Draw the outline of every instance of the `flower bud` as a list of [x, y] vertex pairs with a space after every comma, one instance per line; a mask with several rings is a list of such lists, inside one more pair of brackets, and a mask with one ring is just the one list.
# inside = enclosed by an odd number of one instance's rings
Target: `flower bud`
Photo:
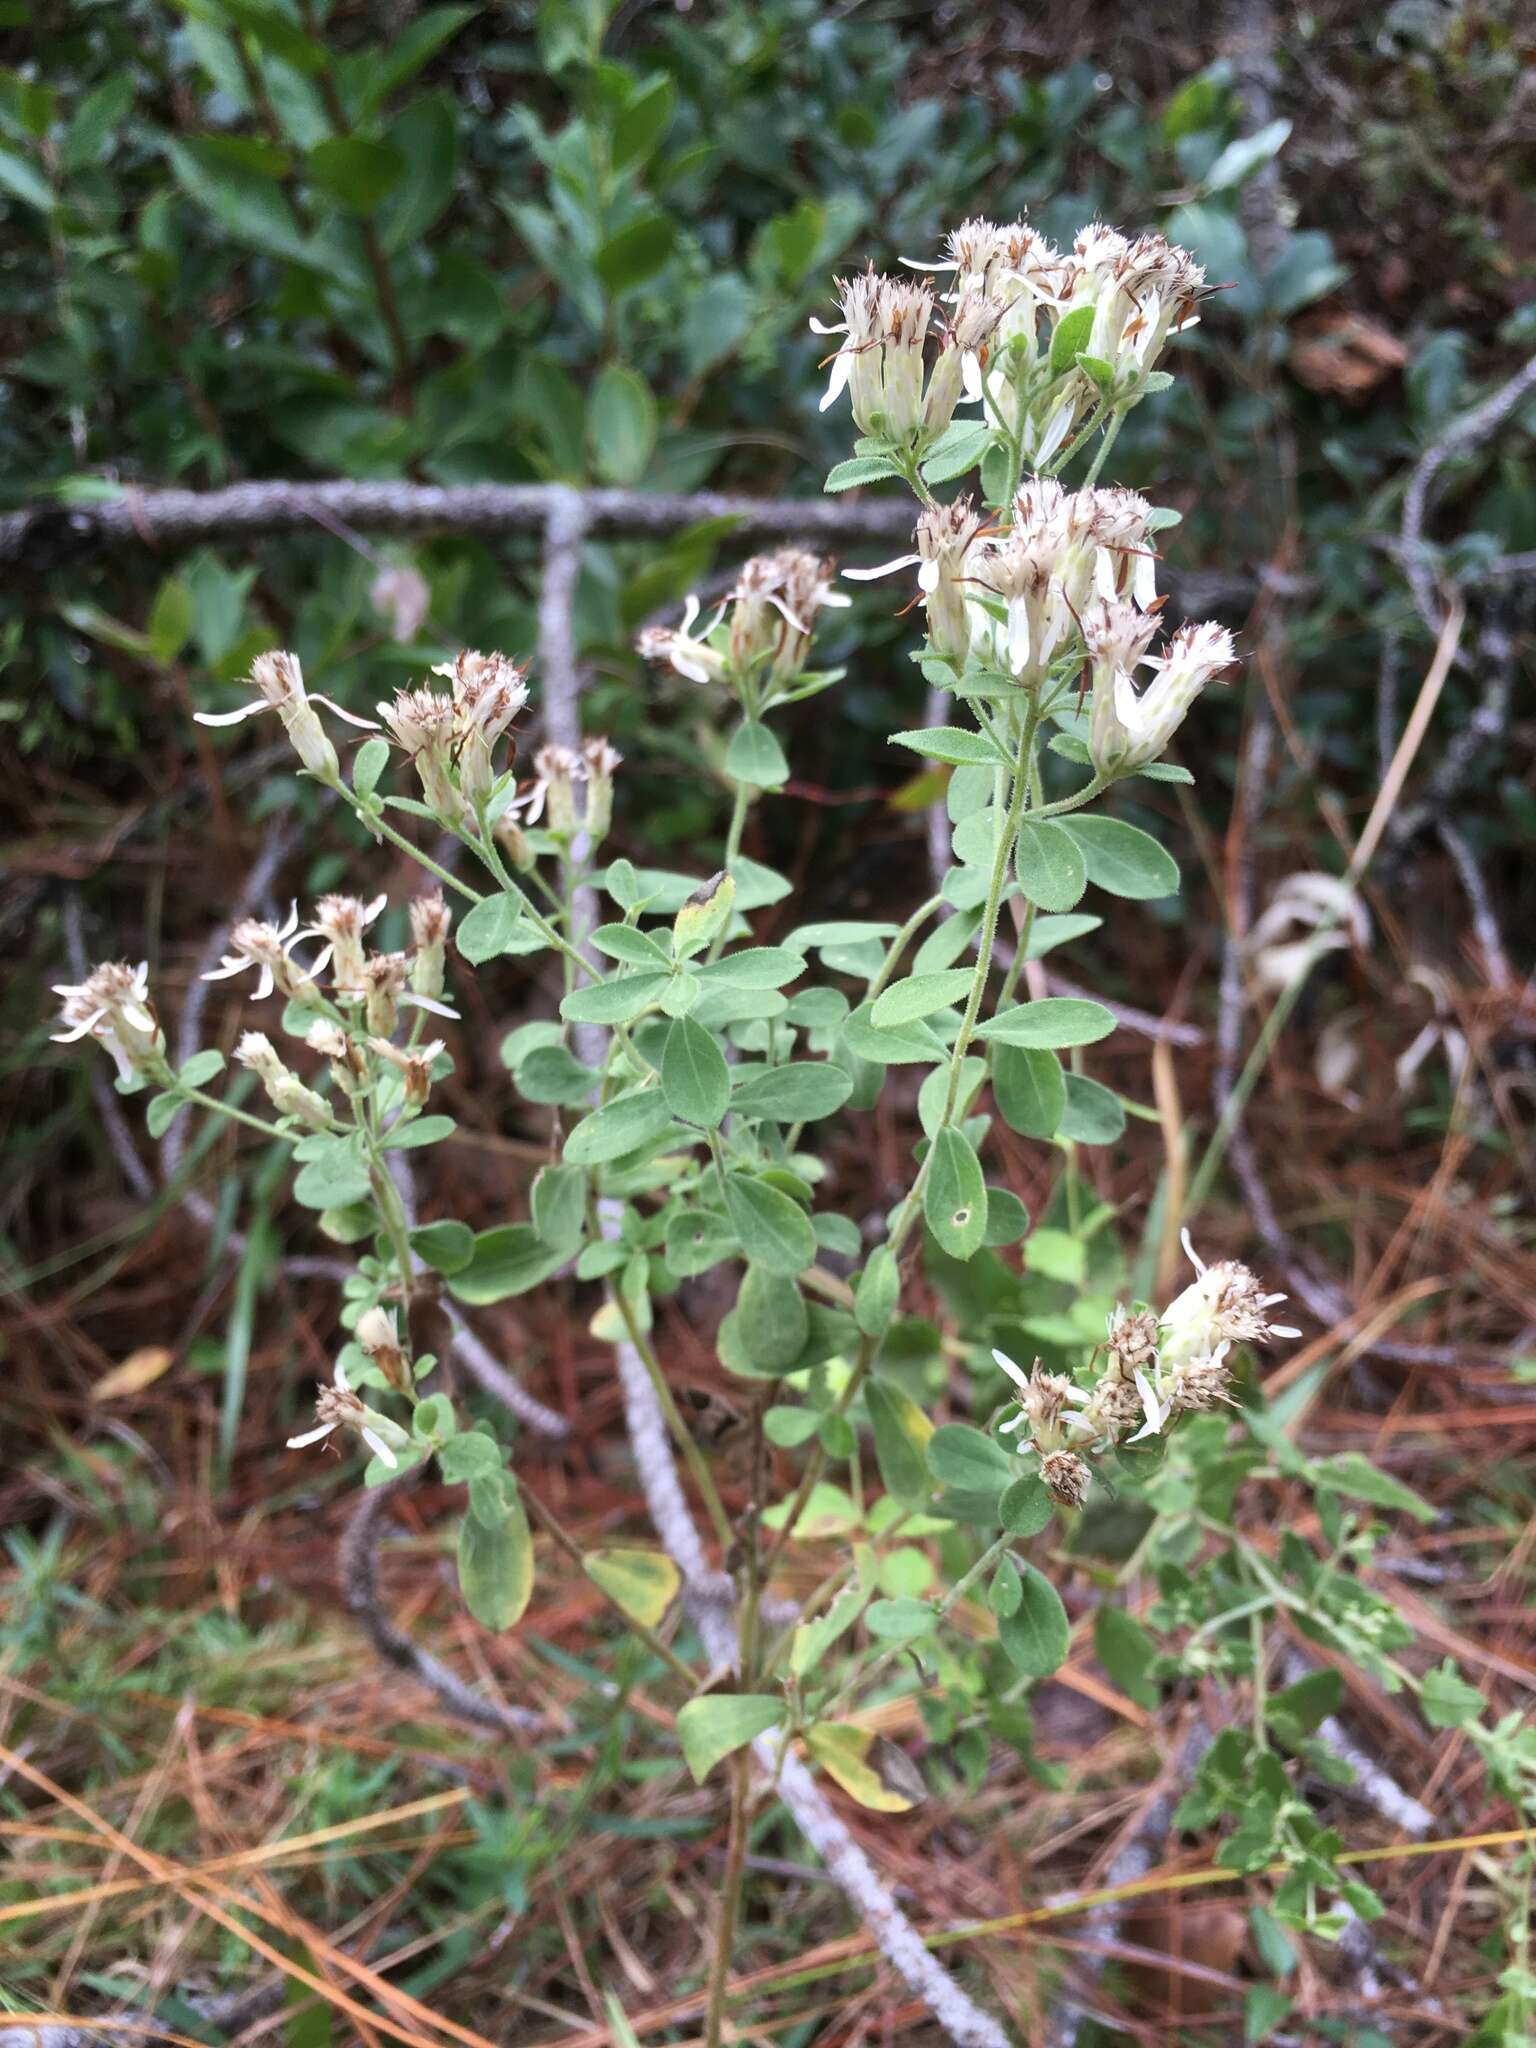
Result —
[[623, 759], [605, 738], [591, 738], [584, 743], [582, 751], [586, 782], [585, 789], [584, 828], [592, 847], [599, 845], [609, 831], [612, 815], [614, 776]]
[[361, 990], [364, 977], [364, 933], [376, 920], [388, 900], [381, 894], [367, 903], [353, 896], [333, 892], [321, 898], [316, 908], [314, 924], [302, 936], [321, 936], [327, 944], [314, 963], [313, 973], [319, 973], [329, 961], [333, 985], [338, 992], [355, 996]]
[[724, 871], [719, 871], [700, 885], [685, 901], [675, 918], [673, 932], [673, 953], [676, 960], [684, 960], [705, 949], [728, 924], [734, 906], [736, 891], [734, 880]]
[[1067, 1450], [1055, 1450], [1044, 1455], [1041, 1462], [1041, 1477], [1055, 1500], [1063, 1506], [1080, 1507], [1087, 1495], [1091, 1478], [1090, 1468], [1077, 1453]]
[[356, 1324], [355, 1336], [360, 1347], [396, 1392], [406, 1393], [411, 1387], [411, 1375], [402, 1350], [395, 1315], [376, 1304], [364, 1312]]
[[258, 1076], [269, 1099], [281, 1115], [289, 1116], [315, 1130], [328, 1129], [333, 1120], [324, 1098], [301, 1082], [286, 1066], [264, 1033], [245, 1032], [235, 1050], [235, 1059]]
[[356, 1083], [367, 1074], [367, 1065], [360, 1050], [348, 1034], [328, 1019], [320, 1018], [311, 1025], [306, 1037], [307, 1047], [329, 1060], [333, 1078], [340, 1089], [349, 1094], [355, 1092]]

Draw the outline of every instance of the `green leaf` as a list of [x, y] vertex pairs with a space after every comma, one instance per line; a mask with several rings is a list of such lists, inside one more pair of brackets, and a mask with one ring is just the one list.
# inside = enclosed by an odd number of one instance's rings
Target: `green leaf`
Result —
[[726, 360], [752, 329], [757, 311], [757, 295], [745, 279], [736, 272], [723, 272], [713, 276], [687, 295], [681, 322], [681, 340], [686, 368], [691, 376], [700, 377]]
[[933, 1138], [924, 1193], [924, 1219], [942, 1250], [955, 1259], [968, 1260], [983, 1244], [987, 1221], [987, 1195], [983, 1174], [975, 1150], [966, 1137], [953, 1126], [942, 1126]]
[[685, 1760], [696, 1783], [702, 1784], [715, 1765], [759, 1735], [782, 1724], [785, 1706], [778, 1697], [763, 1695], [712, 1695], [688, 1701], [678, 1712], [676, 1726]]
[[610, 162], [613, 173], [622, 173], [649, 160], [659, 146], [671, 119], [676, 95], [675, 80], [663, 73], [638, 90], [614, 122], [610, 142]]
[[999, 1043], [995, 1049], [992, 1070], [993, 1093], [999, 1113], [1012, 1130], [1031, 1139], [1048, 1139], [1056, 1133], [1067, 1101], [1067, 1080], [1057, 1053], [1047, 1048]]
[[358, 796], [365, 799], [372, 796], [390, 757], [390, 749], [387, 741], [377, 736], [365, 742], [354, 757], [352, 769], [352, 786]]
[[1417, 1493], [1375, 1466], [1360, 1452], [1348, 1451], [1311, 1464], [1308, 1476], [1313, 1484], [1380, 1507], [1406, 1512], [1424, 1524], [1435, 1520], [1437, 1511]]
[[864, 1397], [871, 1424], [881, 1479], [888, 1492], [903, 1503], [927, 1502], [931, 1491], [925, 1452], [935, 1432], [929, 1420], [907, 1394], [890, 1383], [871, 1378], [865, 1385]]
[[953, 1005], [969, 993], [975, 978], [972, 968], [956, 968], [934, 973], [912, 976], [891, 985], [874, 1001], [870, 1015], [875, 1029], [894, 1029], [921, 1019]]
[[999, 1618], [998, 1633], [1003, 1649], [1017, 1669], [1034, 1680], [1050, 1676], [1065, 1661], [1070, 1643], [1070, 1628], [1063, 1603], [1053, 1584], [1034, 1566], [1024, 1561], [1020, 1566], [1022, 1598], [1015, 1614]]
[[795, 1123], [814, 1121], [836, 1112], [852, 1092], [852, 1080], [842, 1067], [830, 1061], [804, 1061], [758, 1070], [748, 1069], [731, 1092], [730, 1112], [743, 1119]]
[[610, 1548], [588, 1552], [583, 1561], [586, 1574], [625, 1613], [648, 1628], [656, 1628], [681, 1587], [681, 1573], [666, 1553], [625, 1548]]
[[864, 1620], [872, 1635], [887, 1640], [910, 1640], [931, 1633], [937, 1622], [936, 1611], [929, 1603], [908, 1597], [875, 1600], [866, 1611]]
[[992, 1613], [1000, 1618], [1016, 1614], [1022, 1601], [1022, 1582], [1018, 1568], [1011, 1555], [1005, 1552], [1000, 1559], [988, 1592], [988, 1605]]
[[904, 746], [928, 758], [952, 765], [992, 767], [1004, 764], [1005, 758], [985, 734], [951, 726], [936, 726], [900, 732], [889, 736], [888, 743]]
[[1113, 1091], [1085, 1076], [1069, 1073], [1065, 1075], [1066, 1102], [1058, 1123], [1056, 1136], [1080, 1143], [1101, 1144], [1113, 1142], [1123, 1134], [1126, 1118], [1123, 1106]]
[[1420, 1705], [1426, 1719], [1436, 1728], [1456, 1728], [1470, 1725], [1481, 1718], [1487, 1702], [1481, 1692], [1463, 1680], [1453, 1661], [1447, 1657], [1439, 1667], [1426, 1671], [1420, 1689]]
[[823, 488], [825, 493], [837, 493], [899, 475], [898, 467], [885, 456], [864, 456], [850, 459], [835, 465], [826, 477]]
[[803, 955], [788, 947], [748, 947], [735, 952], [729, 952], [697, 970], [706, 983], [724, 983], [747, 989], [775, 989], [803, 975], [807, 968]]
[[545, 1164], [538, 1172], [532, 1185], [530, 1203], [533, 1225], [544, 1245], [566, 1256], [573, 1255], [582, 1241], [586, 1223], [586, 1176], [579, 1166]]
[[506, 1514], [496, 1527], [487, 1527], [473, 1512], [461, 1521], [458, 1543], [458, 1575], [465, 1603], [473, 1617], [490, 1630], [502, 1631], [513, 1626], [526, 1610], [533, 1588], [533, 1547], [525, 1510], [514, 1495]]
[[414, 1149], [440, 1142], [452, 1135], [457, 1126], [452, 1118], [440, 1115], [429, 1115], [396, 1124], [381, 1141], [384, 1149]]
[[1020, 887], [1026, 898], [1040, 909], [1051, 912], [1069, 912], [1083, 895], [1087, 882], [1087, 869], [1084, 857], [1071, 833], [1061, 824], [1048, 819], [1034, 820], [1027, 817], [1021, 820], [1015, 854], [1015, 865]]
[[1098, 816], [1073, 816], [1060, 821], [1081, 849], [1089, 880], [1109, 893], [1133, 900], [1156, 900], [1177, 893], [1181, 882], [1177, 865], [1163, 847], [1147, 833], [1118, 819]]
[[379, 210], [378, 230], [385, 249], [391, 254], [419, 243], [450, 203], [456, 183], [459, 153], [459, 109], [447, 92], [433, 92], [411, 103], [390, 125], [386, 139], [406, 165], [406, 173]]
[[1226, 190], [1240, 185], [1257, 170], [1279, 152], [1291, 133], [1292, 122], [1282, 118], [1269, 122], [1251, 134], [1238, 136], [1222, 150], [1206, 174], [1202, 184], [1207, 192]]
[[397, 149], [387, 143], [353, 136], [336, 136], [318, 143], [307, 155], [307, 169], [313, 184], [345, 208], [360, 215], [370, 215], [396, 187], [406, 170], [405, 160]]
[[671, 961], [666, 951], [655, 938], [633, 925], [618, 923], [601, 926], [590, 934], [590, 941], [600, 952], [623, 963], [653, 970], [670, 969]]
[[898, 1262], [890, 1246], [884, 1243], [874, 1249], [856, 1283], [854, 1307], [855, 1318], [861, 1333], [876, 1339], [883, 1335], [895, 1312], [900, 1293], [901, 1282]]
[[1093, 327], [1095, 308], [1090, 304], [1075, 309], [1063, 315], [1057, 322], [1052, 335], [1049, 356], [1049, 370], [1052, 377], [1059, 377], [1073, 367], [1079, 353], [1086, 348]]
[[989, 1493], [995, 1496], [1017, 1477], [1017, 1463], [1000, 1444], [973, 1427], [958, 1423], [942, 1425], [934, 1431], [925, 1452], [929, 1472], [940, 1485], [964, 1493]]
[[597, 378], [588, 407], [588, 437], [597, 474], [605, 481], [617, 484], [633, 484], [641, 478], [655, 448], [658, 425], [657, 404], [645, 379], [634, 370], [620, 364], [608, 364]]
[[355, 1140], [335, 1140], [302, 1167], [294, 1182], [293, 1192], [296, 1200], [305, 1206], [321, 1210], [345, 1207], [368, 1198], [370, 1191], [369, 1169]]
[[681, 1120], [713, 1131], [723, 1119], [730, 1099], [730, 1069], [713, 1035], [687, 1016], [675, 1018], [668, 1031], [660, 1066], [661, 1089], [671, 1113]]
[[952, 422], [931, 448], [921, 465], [921, 474], [929, 485], [948, 482], [966, 474], [981, 460], [994, 440], [994, 430], [982, 420], [957, 420]]
[[600, 1108], [582, 1120], [568, 1136], [563, 1156], [570, 1165], [587, 1167], [618, 1159], [656, 1141], [672, 1120], [670, 1107], [662, 1090], [652, 1089], [627, 1095]]
[[433, 1271], [445, 1275], [456, 1274], [469, 1264], [475, 1249], [474, 1233], [463, 1223], [449, 1218], [414, 1228], [409, 1239], [411, 1248]]
[[181, 1085], [187, 1088], [204, 1088], [209, 1081], [216, 1077], [224, 1070], [226, 1063], [223, 1053], [213, 1048], [207, 1048], [190, 1057], [179, 1070], [177, 1078]]
[[600, 245], [593, 263], [598, 277], [611, 295], [617, 298], [657, 274], [670, 259], [675, 241], [675, 229], [672, 220], [658, 209], [642, 215], [619, 230]]
[[476, 1236], [472, 1255], [468, 1263], [448, 1277], [449, 1292], [470, 1306], [488, 1305], [525, 1292], [548, 1278], [563, 1261], [564, 1255], [547, 1247], [531, 1224], [518, 1224], [486, 1230]]
[[1341, 1700], [1343, 1688], [1340, 1674], [1331, 1668], [1310, 1672], [1268, 1698], [1266, 1718], [1281, 1739], [1295, 1747], [1318, 1730], [1326, 1719], [1336, 1712]]
[[1244, 2041], [1252, 2048], [1271, 2040], [1291, 2012], [1293, 2001], [1284, 1991], [1270, 1984], [1255, 1983], [1247, 1991], [1244, 2003]]
[[571, 1106], [588, 1099], [596, 1090], [600, 1078], [596, 1072], [581, 1065], [564, 1045], [550, 1044], [533, 1048], [516, 1065], [516, 1085], [526, 1100], [539, 1105]]
[[998, 1503], [998, 1515], [1004, 1529], [1013, 1536], [1026, 1537], [1037, 1534], [1047, 1526], [1054, 1511], [1054, 1502], [1049, 1490], [1036, 1474], [1026, 1473], [1007, 1483]]
[[1007, 1045], [1037, 1048], [1066, 1048], [1090, 1044], [1109, 1036], [1116, 1027], [1115, 1015], [1103, 1005], [1084, 998], [1050, 997], [1010, 1007], [979, 1027], [977, 1036]]
[[1029, 1228], [1030, 1214], [1022, 1200], [1009, 1189], [989, 1184], [987, 1190], [987, 1226], [983, 1242], [985, 1247], [996, 1249], [1016, 1243]]
[[789, 778], [789, 765], [777, 738], [769, 727], [760, 721], [748, 719], [738, 727], [729, 744], [724, 761], [724, 772], [736, 782], [767, 790], [778, 790]]
[[1159, 1690], [1148, 1674], [1156, 1656], [1156, 1648], [1151, 1637], [1138, 1621], [1123, 1608], [1107, 1603], [1097, 1609], [1094, 1626], [1095, 1651], [1109, 1678], [1127, 1697], [1145, 1708], [1155, 1709], [1159, 1702]]
[[669, 985], [670, 974], [639, 973], [591, 984], [575, 990], [561, 1001], [561, 1015], [568, 1021], [611, 1025], [631, 1022], [645, 1010], [657, 1002]]
[[505, 953], [518, 937], [522, 918], [521, 907], [515, 899], [504, 893], [484, 898], [473, 906], [456, 929], [455, 941], [461, 956], [475, 966]]
[[692, 1277], [735, 1255], [738, 1249], [735, 1233], [725, 1219], [712, 1211], [683, 1209], [668, 1217], [664, 1242], [664, 1257], [669, 1271], [678, 1278]]
[[163, 1093], [154, 1097], [147, 1106], [145, 1118], [148, 1135], [153, 1139], [159, 1139], [163, 1135], [185, 1104], [183, 1099], [172, 1093]]
[[185, 581], [178, 577], [168, 576], [161, 582], [147, 624], [147, 633], [155, 659], [164, 665], [173, 661], [191, 638], [195, 622], [195, 605], [192, 593]]
[[793, 1279], [755, 1264], [749, 1265], [739, 1288], [733, 1324], [735, 1337], [750, 1364], [761, 1373], [771, 1375], [789, 1371], [797, 1364], [809, 1334], [809, 1316], [803, 1295]]
[[765, 1182], [741, 1173], [730, 1173], [725, 1178], [725, 1200], [728, 1217], [746, 1257], [769, 1272], [792, 1277], [814, 1263], [817, 1247], [810, 1221], [798, 1202]]
[[174, 174], [189, 197], [213, 216], [234, 241], [263, 253], [302, 264], [310, 262], [310, 252], [272, 167], [286, 163], [280, 152], [247, 143], [245, 138], [202, 136], [169, 141], [167, 152]]

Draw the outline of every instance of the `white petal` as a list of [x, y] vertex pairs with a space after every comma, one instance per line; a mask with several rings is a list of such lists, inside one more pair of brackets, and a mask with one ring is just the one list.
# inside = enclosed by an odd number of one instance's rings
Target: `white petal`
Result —
[[1057, 452], [1067, 436], [1075, 408], [1074, 402], [1069, 401], [1059, 407], [1047, 430], [1033, 459], [1037, 468], [1045, 463]]
[[59, 1042], [68, 1043], [75, 1042], [88, 1035], [104, 1015], [104, 1011], [98, 1010], [82, 1023], [65, 1031], [51, 1035], [51, 1042]]
[[845, 579], [861, 581], [877, 579], [918, 564], [922, 557], [914, 553], [908, 553], [877, 566], [857, 568], [846, 568], [841, 572]]
[[1181, 1232], [1181, 1244], [1186, 1254], [1196, 1271], [1197, 1275], [1203, 1275], [1206, 1270], [1206, 1266], [1194, 1249], [1189, 1231], [1186, 1226]]
[[688, 636], [693, 622], [699, 615], [701, 608], [700, 600], [695, 593], [689, 593], [685, 602], [683, 617], [680, 630], [683, 636]]
[[825, 590], [822, 594], [820, 601], [823, 608], [846, 608], [852, 605], [853, 600], [847, 594], [834, 590]]
[[391, 1469], [397, 1468], [399, 1461], [394, 1451], [372, 1430], [366, 1426], [360, 1431], [364, 1441], [380, 1460]]
[[274, 977], [269, 965], [261, 963], [258, 983], [254, 993], [254, 1000], [263, 1000], [271, 994], [274, 986]]
[[1012, 666], [1023, 665], [1029, 658], [1030, 638], [1029, 621], [1026, 600], [1017, 596], [1008, 602], [1007, 640], [1009, 661]]
[[440, 1000], [406, 991], [400, 998], [401, 1003], [410, 1005], [450, 1019], [458, 1019], [460, 1013], [450, 1005]]
[[327, 1423], [287, 1440], [287, 1448], [304, 1448], [329, 1436], [337, 1426], [335, 1423]]
[[380, 893], [363, 908], [360, 923], [363, 928], [370, 926], [384, 909], [388, 900], [386, 893]]
[[817, 316], [811, 316], [808, 322], [809, 328], [814, 332], [821, 335], [846, 334], [847, 330], [846, 323], [839, 323], [829, 324], [822, 322]]
[[[674, 649], [671, 656], [672, 666], [684, 677], [697, 683], [706, 683], [711, 680], [710, 671], [699, 661]], [[533, 822], [542, 809], [542, 798], [537, 811], [530, 805], [527, 812], [529, 822]]]
[[353, 726], [366, 730], [375, 731], [379, 730], [377, 722], [351, 713], [328, 697], [317, 693], [311, 692], [307, 701], [324, 705]]
[[206, 981], [217, 981], [227, 979], [243, 971], [253, 964], [248, 957], [224, 956], [221, 966], [203, 974], [200, 978]]
[[832, 364], [828, 387], [819, 404], [818, 411], [825, 412], [833, 405], [848, 381], [850, 372], [847, 352], [839, 351]]
[[992, 1353], [995, 1363], [1021, 1388], [1027, 1388], [1029, 1383], [1029, 1375], [1006, 1354], [994, 1347]]
[[194, 713], [194, 721], [210, 727], [233, 726], [269, 708], [264, 700], [259, 700], [234, 711], [222, 714]]
[[293, 936], [298, 929], [299, 915], [296, 899], [291, 899], [289, 913], [277, 932], [279, 940], [286, 940]]
[[919, 588], [926, 594], [930, 595], [938, 588], [941, 575], [940, 564], [936, 561], [923, 562], [919, 569], [918, 580]]
[[999, 1425], [999, 1434], [1010, 1434], [1024, 1426], [1028, 1418], [1021, 1410], [1017, 1415]]
[[1288, 1326], [1271, 1325], [1269, 1335], [1276, 1337], [1295, 1340], [1300, 1338], [1302, 1334], [1300, 1329]]
[[351, 1391], [350, 1379], [342, 1362], [338, 1359], [333, 1372], [333, 1384], [342, 1391]]

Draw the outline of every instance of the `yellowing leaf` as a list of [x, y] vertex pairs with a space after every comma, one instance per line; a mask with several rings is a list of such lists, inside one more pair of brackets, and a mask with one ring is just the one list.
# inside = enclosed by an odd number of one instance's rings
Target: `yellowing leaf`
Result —
[[660, 1552], [615, 1548], [591, 1552], [584, 1561], [587, 1575], [622, 1610], [646, 1627], [658, 1625], [681, 1585], [680, 1573], [672, 1560]]
[[174, 1362], [175, 1354], [172, 1349], [162, 1346], [144, 1346], [133, 1351], [120, 1363], [105, 1374], [93, 1387], [93, 1399], [112, 1400], [142, 1392], [162, 1376]]
[[892, 1813], [911, 1810], [924, 1791], [906, 1754], [872, 1731], [849, 1724], [826, 1724], [809, 1730], [805, 1742], [813, 1758], [857, 1803], [873, 1811]]

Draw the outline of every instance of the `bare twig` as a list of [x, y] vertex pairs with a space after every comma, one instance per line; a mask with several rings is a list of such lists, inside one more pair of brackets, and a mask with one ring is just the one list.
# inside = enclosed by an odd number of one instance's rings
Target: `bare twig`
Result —
[[1423, 531], [1440, 473], [1452, 459], [1466, 454], [1492, 434], [1536, 388], [1536, 358], [1534, 354], [1519, 371], [1480, 403], [1453, 421], [1424, 451], [1411, 474], [1404, 495], [1399, 534], [1401, 562], [1419, 614], [1431, 634], [1439, 635], [1443, 620]]

